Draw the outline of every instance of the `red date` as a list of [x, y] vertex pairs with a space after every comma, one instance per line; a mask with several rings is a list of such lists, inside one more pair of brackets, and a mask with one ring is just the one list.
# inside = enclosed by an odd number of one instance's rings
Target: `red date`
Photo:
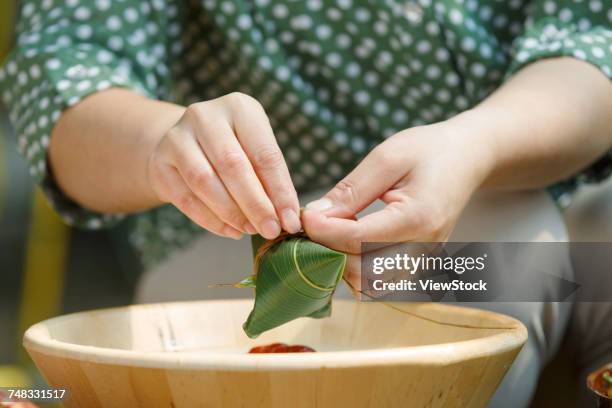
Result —
[[254, 347], [249, 350], [249, 354], [270, 353], [292, 353], [311, 352], [315, 352], [315, 350], [307, 346], [301, 345], [288, 345], [284, 343], [273, 343], [268, 345]]

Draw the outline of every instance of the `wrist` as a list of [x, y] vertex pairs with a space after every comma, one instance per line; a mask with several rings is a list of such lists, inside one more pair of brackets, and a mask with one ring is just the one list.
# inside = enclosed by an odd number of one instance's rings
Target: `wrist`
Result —
[[149, 121], [143, 124], [139, 138], [139, 145], [143, 147], [144, 159], [141, 166], [144, 170], [144, 187], [146, 196], [150, 207], [158, 206], [163, 204], [153, 186], [149, 171], [151, 159], [155, 154], [157, 148], [167, 134], [176, 124], [184, 114], [185, 108], [180, 106], [162, 102], [153, 102], [157, 105], [155, 111], [153, 111]]
[[470, 109], [459, 114], [447, 120], [445, 123], [451, 130], [451, 135], [457, 143], [457, 149], [463, 154], [461, 159], [469, 168], [469, 172], [474, 189], [474, 191], [481, 187], [495, 170], [497, 166], [499, 154], [498, 153], [499, 146], [495, 137], [496, 131], [492, 119], [494, 115], [491, 113], [485, 113], [479, 110], [474, 109]]

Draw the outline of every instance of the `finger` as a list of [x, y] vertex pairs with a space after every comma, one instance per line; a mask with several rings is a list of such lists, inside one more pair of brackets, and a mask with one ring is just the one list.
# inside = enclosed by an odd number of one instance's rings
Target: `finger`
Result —
[[366, 242], [405, 242], [414, 238], [419, 230], [419, 220], [412, 217], [406, 204], [399, 202], [393, 202], [380, 211], [368, 215], [355, 221], [326, 215], [319, 212], [308, 210], [304, 211], [302, 218], [305, 231], [312, 240], [339, 251], [355, 254], [361, 253], [361, 243]]
[[179, 130], [175, 130], [176, 137], [171, 134], [167, 137], [178, 139], [173, 145], [172, 153], [175, 165], [183, 179], [200, 200], [223, 221], [240, 231], [251, 234], [257, 233], [237, 204], [227, 191], [222, 182], [208, 161], [196, 140], [188, 134]]
[[322, 198], [307, 204], [306, 209], [322, 212], [331, 216], [346, 218], [355, 215], [369, 205], [400, 180], [405, 175], [400, 166], [400, 160], [394, 159], [394, 153], [387, 147], [383, 150], [381, 145], [372, 151], [357, 167]]
[[353, 296], [357, 299], [361, 299], [361, 278], [360, 267], [361, 257], [358, 255], [348, 255], [347, 258], [345, 269], [343, 277], [344, 280], [351, 291]]
[[166, 169], [158, 174], [162, 187], [165, 191], [163, 193], [165, 197], [170, 197], [170, 202], [174, 205], [194, 222], [200, 226], [218, 235], [240, 240], [242, 233], [219, 219], [188, 187], [175, 168], [167, 165]]
[[245, 153], [227, 122], [220, 120], [216, 121], [208, 119], [205, 123], [199, 120], [198, 140], [209, 161], [227, 189], [245, 215], [263, 237], [270, 239], [276, 238], [281, 232], [280, 224], [274, 208]]
[[264, 110], [258, 102], [252, 98], [243, 97], [232, 113], [232, 122], [238, 139], [253, 166], [280, 218], [284, 230], [291, 233], [298, 233], [301, 229], [301, 224], [299, 216], [299, 201], [284, 158], [275, 138], [267, 116]]

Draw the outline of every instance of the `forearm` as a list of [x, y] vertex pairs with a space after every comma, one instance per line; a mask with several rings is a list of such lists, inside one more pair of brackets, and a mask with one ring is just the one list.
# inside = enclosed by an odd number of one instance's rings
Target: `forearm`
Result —
[[184, 111], [182, 107], [168, 103], [150, 100], [125, 89], [111, 89], [91, 96], [63, 113], [53, 130], [49, 150], [50, 165], [57, 183], [70, 198], [88, 209], [104, 212], [131, 212], [146, 209], [161, 204], [147, 181], [147, 163], [150, 153], [161, 139], [166, 131], [178, 121]]
[[547, 59], [527, 66], [477, 107], [451, 120], [456, 124], [470, 127], [474, 134], [472, 141], [483, 145], [487, 163], [487, 170], [483, 177], [483, 187], [515, 189], [543, 187], [572, 175], [590, 164], [612, 147], [612, 84], [601, 72], [587, 63], [569, 58]]

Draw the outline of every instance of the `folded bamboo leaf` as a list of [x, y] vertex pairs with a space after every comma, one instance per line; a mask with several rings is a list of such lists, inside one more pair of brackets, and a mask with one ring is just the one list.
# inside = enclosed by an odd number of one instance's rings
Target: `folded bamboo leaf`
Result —
[[255, 258], [255, 279], [249, 282], [255, 283], [256, 293], [254, 307], [243, 327], [246, 334], [253, 338], [264, 332], [300, 317], [308, 317], [319, 318], [329, 316], [331, 312], [331, 299], [337, 285], [342, 278], [346, 262], [346, 255], [316, 243], [301, 235], [287, 235], [279, 240], [265, 242], [261, 237], [252, 239]]

